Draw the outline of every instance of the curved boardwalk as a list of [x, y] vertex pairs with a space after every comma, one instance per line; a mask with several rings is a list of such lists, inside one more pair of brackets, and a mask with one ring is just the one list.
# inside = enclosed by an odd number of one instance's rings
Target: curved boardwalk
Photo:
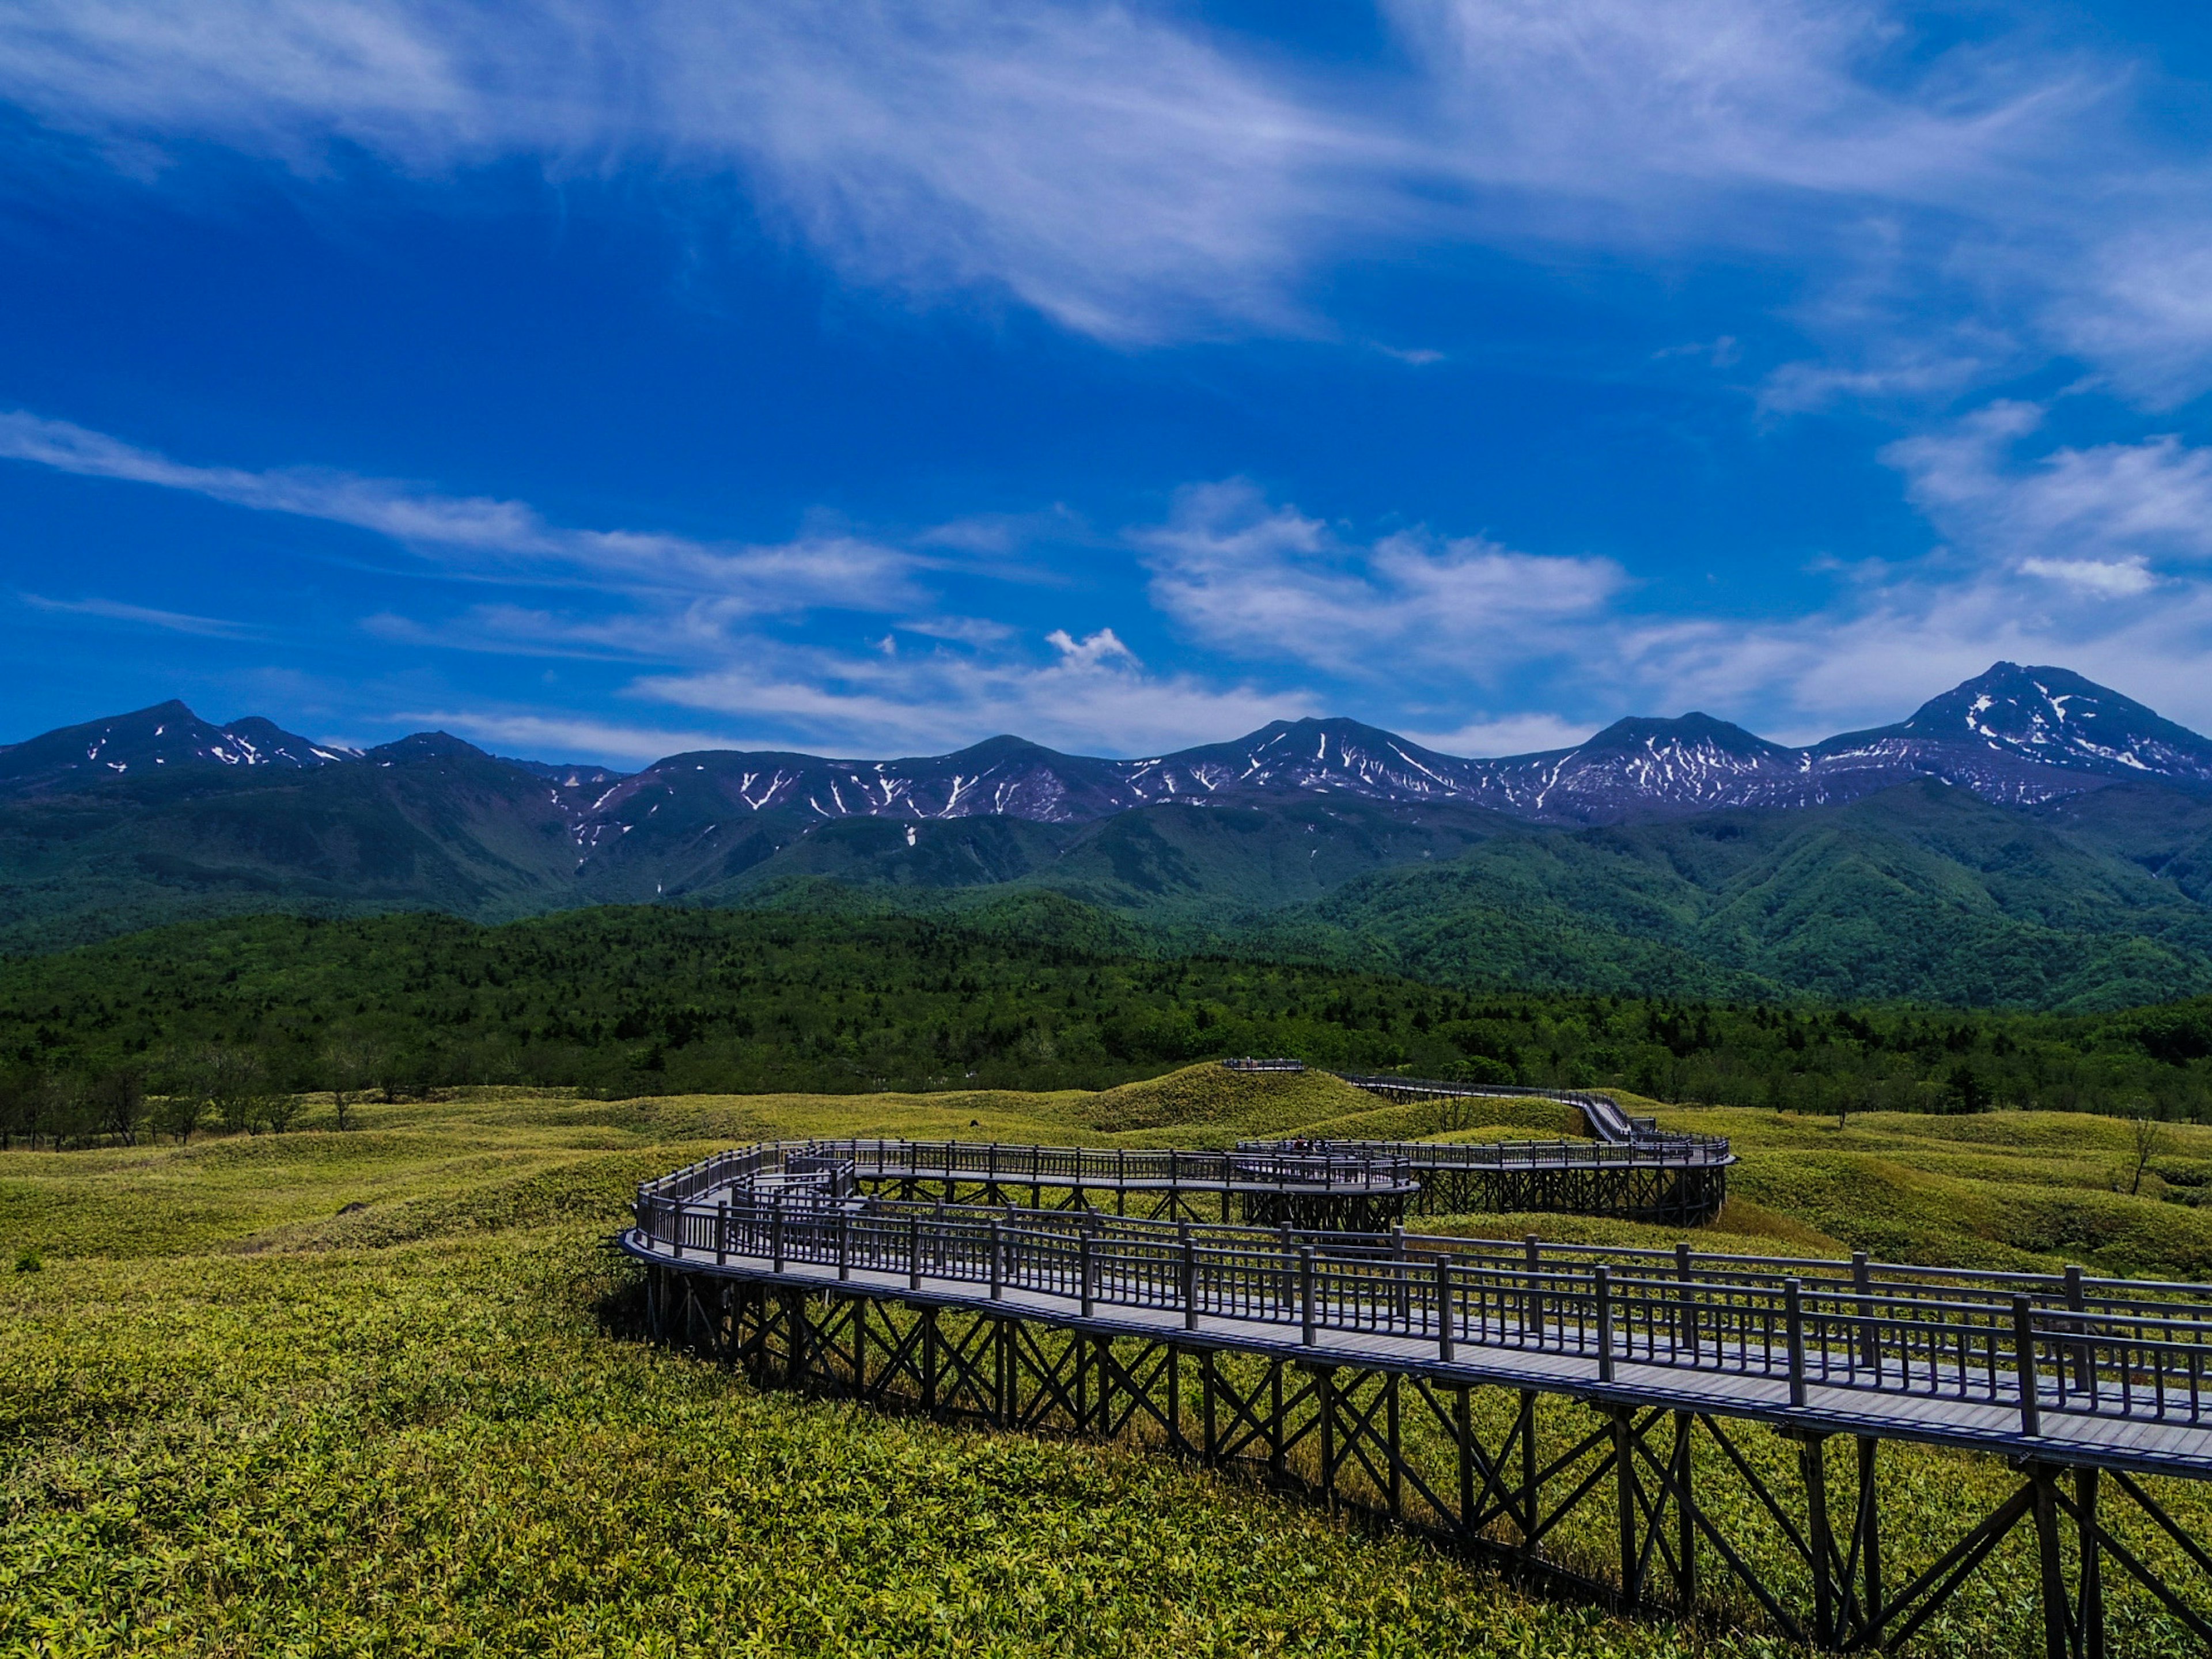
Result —
[[[2035, 1540], [2050, 1659], [2100, 1654], [2107, 1576], [2145, 1584], [2179, 1626], [2212, 1643], [2212, 1559], [2157, 1496], [2159, 1479], [2212, 1480], [2212, 1287], [2058, 1275], [1952, 1273], [1887, 1266], [1538, 1245], [1137, 1218], [1079, 1208], [904, 1202], [862, 1195], [860, 1187], [973, 1177], [971, 1152], [1001, 1172], [1028, 1159], [1034, 1196], [1054, 1156], [1090, 1191], [1175, 1194], [1187, 1178], [1198, 1205], [1249, 1193], [1327, 1206], [1403, 1179], [1402, 1149], [1349, 1146], [1140, 1154], [895, 1142], [805, 1142], [742, 1148], [641, 1188], [624, 1249], [649, 1266], [655, 1327], [764, 1374], [805, 1386], [1008, 1425], [1109, 1435], [1137, 1430], [1210, 1462], [1255, 1462], [1273, 1477], [1625, 1606], [1747, 1607], [1789, 1636], [1837, 1649], [1894, 1644], [1913, 1633], [2015, 1528]], [[1900, 1440], [2000, 1455], [2020, 1470], [2009, 1496], [1987, 1514], [1963, 1516], [1952, 1547], [1909, 1577], [1885, 1570], [1879, 1448]], [[1759, 1565], [1699, 1496], [1717, 1453], [1748, 1483], [1796, 1565]], [[1778, 1481], [1742, 1437], [1762, 1423], [1796, 1442], [1796, 1480]], [[2145, 1535], [2192, 1570], [2179, 1587], [2146, 1558]], [[1590, 1510], [1606, 1511], [1608, 1566], [1590, 1560]]]

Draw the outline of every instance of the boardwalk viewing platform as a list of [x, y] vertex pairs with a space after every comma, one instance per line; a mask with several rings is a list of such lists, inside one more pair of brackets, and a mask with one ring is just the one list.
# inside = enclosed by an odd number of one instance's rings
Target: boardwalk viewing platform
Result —
[[[2130, 1504], [2212, 1581], [2212, 1558], [2151, 1490], [2158, 1480], [2212, 1480], [2212, 1287], [2063, 1274], [2006, 1273], [1663, 1251], [1489, 1242], [1298, 1223], [1389, 1201], [1438, 1171], [1540, 1167], [1545, 1148], [1407, 1143], [1241, 1147], [1228, 1154], [873, 1141], [783, 1143], [727, 1152], [641, 1188], [624, 1249], [649, 1266], [659, 1328], [797, 1383], [1010, 1425], [1120, 1433], [1134, 1422], [1212, 1463], [1263, 1456], [1270, 1474], [1629, 1606], [1699, 1604], [1698, 1561], [1715, 1562], [1784, 1632], [1835, 1648], [1899, 1642], [1928, 1619], [2016, 1525], [2032, 1528], [2042, 1555], [2050, 1654], [2080, 1655], [2083, 1632], [2102, 1629], [2105, 1569], [2149, 1585], [2176, 1621], [2212, 1641], [2204, 1582], [2179, 1591], [2108, 1524], [2112, 1507]], [[1953, 1553], [1902, 1585], [1882, 1577], [1875, 1449], [1902, 1442], [1998, 1455], [2021, 1470], [2013, 1497], [1965, 1528]], [[1744, 1557], [1698, 1497], [1689, 1472], [1717, 1445], [1797, 1540], [1812, 1605]], [[1618, 1555], [1609, 1575], [1547, 1553], [1547, 1540], [1610, 1486]], [[1801, 1447], [1799, 1492], [1778, 1494], [1738, 1448], [1747, 1425], [1778, 1429]], [[1840, 1522], [1832, 1514], [1826, 1442], [1841, 1436], [1856, 1446], [1856, 1495]], [[1595, 1418], [1576, 1443], [1539, 1459], [1539, 1403]], [[1511, 1402], [1487, 1446], [1476, 1398]], [[1039, 1197], [1051, 1182], [1095, 1201], [1050, 1208]], [[1725, 1143], [1675, 1150], [1724, 1168]], [[1218, 1219], [1232, 1200], [1257, 1206], [1250, 1216]], [[1127, 1215], [1131, 1195], [1147, 1194], [1153, 1215]], [[1427, 1423], [1413, 1449], [1401, 1413]], [[1218, 1218], [1191, 1217], [1186, 1191]]]

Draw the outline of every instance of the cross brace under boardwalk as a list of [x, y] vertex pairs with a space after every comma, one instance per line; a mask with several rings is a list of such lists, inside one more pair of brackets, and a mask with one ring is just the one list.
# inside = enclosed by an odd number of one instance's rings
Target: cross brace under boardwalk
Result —
[[757, 1382], [991, 1427], [1130, 1441], [1235, 1471], [1486, 1560], [1530, 1588], [1706, 1624], [1751, 1623], [1829, 1651], [1889, 1650], [1909, 1641], [2005, 1548], [2028, 1548], [2036, 1565], [2039, 1640], [2046, 1659], [2106, 1659], [2107, 1591], [2130, 1584], [2169, 1627], [2212, 1648], [2212, 1556], [2173, 1514], [2155, 1479], [2120, 1468], [2018, 1455], [1994, 1506], [1959, 1516], [1941, 1553], [1899, 1571], [1884, 1524], [1885, 1445], [1911, 1436], [1771, 1429], [1718, 1400], [1711, 1410], [1548, 1382], [1459, 1380], [1412, 1358], [1360, 1360], [1180, 1329], [1145, 1330], [1045, 1308], [981, 1304], [890, 1283], [787, 1283], [769, 1273], [647, 1258], [647, 1299], [652, 1332], [740, 1370]]

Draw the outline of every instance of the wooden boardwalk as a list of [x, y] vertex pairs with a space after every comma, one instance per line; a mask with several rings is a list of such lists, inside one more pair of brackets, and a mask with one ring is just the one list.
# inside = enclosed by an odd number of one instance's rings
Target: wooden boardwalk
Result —
[[[796, 1382], [1008, 1425], [1110, 1433], [1142, 1421], [1210, 1462], [1259, 1455], [1287, 1479], [1289, 1446], [1311, 1441], [1319, 1472], [1306, 1481], [1332, 1502], [1371, 1488], [1377, 1513], [1407, 1522], [1406, 1490], [1420, 1492], [1425, 1527], [1541, 1577], [1575, 1579], [1542, 1550], [1559, 1516], [1608, 1485], [1618, 1512], [1619, 1576], [1584, 1588], [1625, 1605], [1698, 1605], [1698, 1562], [1717, 1559], [1786, 1634], [1838, 1649], [1896, 1643], [1918, 1628], [2016, 1526], [2037, 1538], [2050, 1659], [2100, 1654], [2107, 1569], [2148, 1585], [2183, 1626], [2212, 1644], [2212, 1559], [2143, 1480], [2212, 1480], [2212, 1286], [1898, 1267], [1539, 1244], [1128, 1218], [1083, 1209], [884, 1200], [860, 1193], [852, 1142], [743, 1148], [642, 1188], [623, 1249], [649, 1266], [660, 1328]], [[1999, 1455], [2022, 1472], [2014, 1497], [1963, 1533], [1951, 1556], [1902, 1588], [1881, 1581], [1875, 1449], [1898, 1442]], [[1272, 1194], [1388, 1183], [1394, 1166], [1361, 1163], [1369, 1149], [1310, 1148], [1238, 1171], [1234, 1155], [1176, 1153], [1068, 1166], [1061, 1179], [1235, 1184], [1264, 1172]], [[1803, 1550], [1814, 1605], [1796, 1608], [1731, 1545], [1692, 1491], [1692, 1445], [1723, 1447]], [[1580, 1445], [1600, 1473], [1538, 1467], [1537, 1412], [1541, 1401], [1595, 1412], [1601, 1426]], [[2164, 1532], [2206, 1581], [2177, 1589], [2112, 1528], [2112, 1505], [2125, 1503]], [[1731, 1438], [1757, 1423], [1800, 1443], [1802, 1493], [1768, 1492]], [[1452, 1471], [1418, 1470], [1401, 1432], [1401, 1398], [1417, 1399], [1455, 1436]], [[862, 1142], [881, 1181], [951, 1175], [972, 1160]], [[1821, 1444], [1842, 1436], [1859, 1447], [1855, 1506], [1838, 1526]], [[1501, 1390], [1520, 1414], [1503, 1443], [1482, 1444], [1468, 1401]], [[1000, 1148], [981, 1162], [1044, 1176], [1038, 1149]], [[1237, 1391], [1237, 1366], [1267, 1377], [1263, 1394]], [[1194, 1440], [1187, 1365], [1199, 1371]]]

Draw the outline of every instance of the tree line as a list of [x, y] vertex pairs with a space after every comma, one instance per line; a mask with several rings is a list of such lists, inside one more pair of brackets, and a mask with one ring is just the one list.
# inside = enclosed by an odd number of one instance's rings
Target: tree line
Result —
[[[1284, 1054], [1327, 1066], [1504, 1084], [1620, 1087], [1660, 1099], [1833, 1113], [1867, 1109], [1972, 1112], [2006, 1105], [2212, 1120], [2212, 1001], [2083, 1016], [1689, 1001], [1568, 993], [1477, 992], [1304, 963], [1211, 955], [1137, 956], [969, 928], [941, 918], [625, 908], [577, 912], [489, 929], [437, 915], [337, 921], [273, 916], [181, 925], [53, 956], [0, 963], [0, 1139], [49, 1146], [219, 1129], [283, 1132], [305, 1091], [393, 1098], [465, 1084], [567, 1086], [601, 1094], [1101, 1087], [1220, 1054]], [[1084, 938], [1086, 916], [1072, 913], [1060, 939]]]

